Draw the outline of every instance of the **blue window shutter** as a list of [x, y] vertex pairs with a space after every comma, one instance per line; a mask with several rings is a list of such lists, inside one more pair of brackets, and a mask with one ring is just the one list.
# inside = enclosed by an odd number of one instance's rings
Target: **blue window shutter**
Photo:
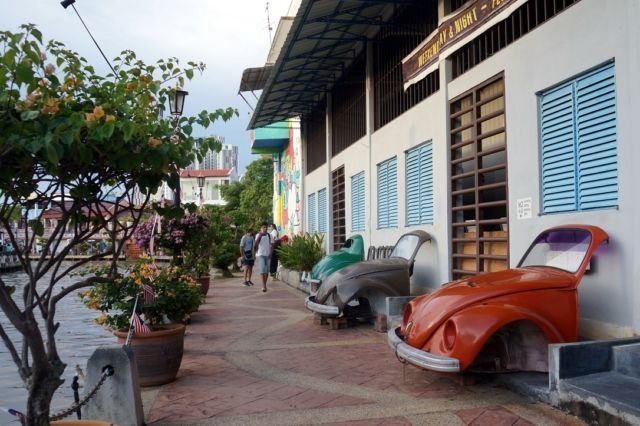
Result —
[[393, 158], [378, 165], [378, 228], [388, 228], [397, 226], [398, 222], [397, 213], [397, 159]]
[[568, 83], [543, 94], [540, 101], [542, 157], [542, 208], [544, 213], [550, 213], [577, 210], [576, 190], [575, 141], [574, 99], [572, 84]]
[[576, 115], [578, 178], [578, 190], [579, 208], [583, 210], [594, 208], [615, 207], [618, 203], [618, 186], [616, 106], [614, 64], [610, 64], [578, 79], [575, 84], [576, 88]]
[[430, 142], [419, 146], [407, 152], [406, 185], [407, 225], [429, 224], [433, 224], [433, 175], [432, 152], [432, 144]]
[[420, 153], [418, 148], [407, 152], [406, 163], [406, 215], [407, 225], [416, 225], [420, 223]]
[[419, 224], [433, 224], [433, 172], [432, 149], [432, 143], [430, 142], [422, 146], [420, 153], [420, 220]]
[[352, 209], [351, 213], [352, 229], [354, 231], [361, 231], [365, 229], [365, 202], [364, 179], [364, 172], [361, 172], [351, 177], [351, 201]]
[[388, 173], [388, 216], [389, 214], [388, 225], [390, 227], [398, 227], [397, 204], [397, 159], [393, 158], [392, 160], [389, 160]]
[[316, 231], [316, 195], [317, 194], [313, 193], [308, 196], [308, 223], [309, 229], [308, 231], [312, 233]]
[[323, 233], [327, 233], [327, 193], [326, 189], [321, 189], [323, 190], [318, 191], [318, 228], [319, 232]]
[[378, 204], [377, 208], [378, 212], [378, 228], [388, 228], [388, 198], [387, 175], [388, 167], [387, 163], [383, 163], [378, 166]]

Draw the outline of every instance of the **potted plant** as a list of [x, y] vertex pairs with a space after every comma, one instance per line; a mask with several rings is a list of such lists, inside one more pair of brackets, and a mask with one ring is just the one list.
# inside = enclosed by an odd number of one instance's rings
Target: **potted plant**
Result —
[[300, 276], [305, 273], [309, 273], [312, 269], [314, 265], [320, 261], [324, 255], [323, 241], [324, 239], [323, 235], [318, 233], [306, 233], [302, 235], [296, 235], [286, 244], [277, 249], [279, 260], [283, 267], [292, 270], [298, 271]]
[[[237, 113], [232, 109], [220, 109], [211, 114], [204, 110], [196, 116], [173, 119], [159, 118], [159, 110], [176, 91], [175, 84], [182, 86], [195, 72], [204, 70], [204, 64], [190, 63], [185, 70], [174, 59], [150, 65], [138, 60], [134, 52], [126, 51], [114, 60], [114, 74], [101, 76], [82, 58], [56, 41], [43, 42], [42, 35], [33, 25], [23, 25], [18, 33], [0, 31], [0, 132], [3, 136], [0, 153], [0, 224], [26, 274], [23, 289], [19, 291], [0, 277], [0, 309], [19, 335], [15, 342], [1, 326], [0, 336], [28, 393], [26, 415], [29, 426], [49, 424], [50, 404], [54, 393], [61, 384], [66, 365], [60, 357], [56, 343], [56, 333], [60, 330], [54, 316], [61, 300], [76, 290], [109, 280], [109, 276], [85, 276], [64, 287], [57, 285], [61, 279], [92, 260], [108, 260], [110, 273], [115, 274], [119, 255], [130, 238], [152, 194], [166, 181], [171, 189], [179, 188], [179, 170], [212, 149], [219, 149], [219, 140], [193, 138], [193, 126], [197, 124], [206, 127], [219, 119], [227, 120]], [[105, 231], [112, 243], [104, 252], [97, 252], [73, 261], [68, 255]], [[56, 210], [56, 223], [46, 227], [42, 212]], [[38, 254], [36, 244], [41, 237], [46, 241]], [[174, 210], [178, 217], [182, 211], [177, 205]]]
[[233, 275], [228, 267], [236, 261], [238, 249], [238, 240], [235, 235], [235, 228], [232, 227], [230, 216], [226, 213], [226, 209], [220, 206], [207, 206], [206, 211], [209, 219], [210, 231], [207, 240], [211, 266], [217, 269], [223, 277], [230, 277]]
[[[184, 330], [184, 320], [197, 309], [202, 300], [202, 295], [194, 278], [181, 267], [173, 265], [160, 269], [149, 257], [141, 257], [123, 274], [99, 283], [81, 293], [81, 297], [86, 306], [103, 312], [95, 321], [110, 329], [118, 338], [118, 342], [124, 344], [127, 339], [134, 310], [145, 326], [149, 328], [149, 332], [133, 332], [129, 343], [135, 355], [141, 386], [159, 385], [173, 381], [178, 371], [182, 357]], [[96, 270], [96, 276], [102, 276], [100, 272]]]

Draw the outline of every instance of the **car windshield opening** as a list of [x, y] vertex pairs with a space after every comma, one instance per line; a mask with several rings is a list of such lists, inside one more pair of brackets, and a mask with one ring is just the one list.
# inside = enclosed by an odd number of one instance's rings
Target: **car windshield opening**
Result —
[[519, 267], [536, 266], [541, 266], [552, 267], [575, 273], [579, 268], [585, 257], [591, 242], [591, 236], [590, 232], [583, 230], [574, 230], [564, 229], [562, 230], [552, 230], [544, 233], [537, 238], [532, 245], [524, 258], [520, 263]]
[[398, 257], [403, 258], [409, 260], [413, 255], [419, 240], [418, 236], [414, 235], [404, 235], [399, 239], [392, 252], [390, 257]]

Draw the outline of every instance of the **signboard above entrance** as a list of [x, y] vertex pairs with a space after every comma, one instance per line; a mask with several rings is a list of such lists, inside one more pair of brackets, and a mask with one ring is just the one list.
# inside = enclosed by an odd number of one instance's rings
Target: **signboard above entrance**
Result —
[[473, 0], [468, 2], [453, 14], [444, 18], [442, 24], [423, 41], [413, 52], [403, 59], [403, 78], [405, 89], [423, 78], [429, 73], [437, 69], [440, 56], [445, 50], [449, 50], [454, 46], [458, 46], [460, 41], [473, 33], [486, 22], [502, 19], [500, 12], [505, 12], [508, 6], [512, 6], [511, 11], [524, 1], [522, 0]]

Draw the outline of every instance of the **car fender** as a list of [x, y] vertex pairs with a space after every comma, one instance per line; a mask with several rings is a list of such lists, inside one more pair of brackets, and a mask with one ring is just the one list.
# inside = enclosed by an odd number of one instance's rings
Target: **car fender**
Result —
[[[490, 338], [503, 327], [511, 323], [523, 320], [530, 321], [542, 331], [549, 343], [563, 342], [564, 338], [557, 328], [550, 322], [536, 313], [519, 306], [491, 304], [490, 303], [469, 307], [456, 313], [443, 322], [425, 346], [426, 350], [434, 353], [456, 358], [460, 361], [461, 370], [465, 370], [471, 365]], [[444, 342], [444, 333], [445, 325], [450, 321], [454, 323], [457, 331], [455, 343], [450, 351], [446, 348]]]
[[408, 285], [409, 280], [407, 275], [406, 279], [407, 285], [403, 285], [399, 286], [391, 284], [385, 280], [372, 277], [359, 277], [341, 282], [336, 288], [337, 303], [341, 309], [344, 308], [344, 305], [358, 296], [365, 294], [377, 293], [384, 297], [388, 297], [399, 296], [408, 294]]

